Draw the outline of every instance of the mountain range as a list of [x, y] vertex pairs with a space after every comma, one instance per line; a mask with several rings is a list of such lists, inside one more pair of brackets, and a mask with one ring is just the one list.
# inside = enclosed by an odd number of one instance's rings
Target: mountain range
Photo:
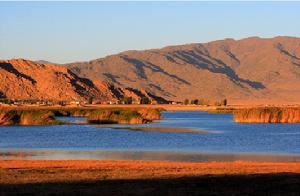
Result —
[[155, 49], [135, 51], [127, 51], [86, 62], [80, 62], [56, 65], [43, 61], [35, 62], [22, 59], [4, 60], [0, 62], [0, 96], [10, 98], [44, 98], [72, 100], [93, 97], [100, 100], [120, 99], [121, 97], [135, 95], [141, 97], [150, 95], [157, 98], [162, 98], [166, 100], [182, 101], [186, 99], [202, 99], [214, 101], [226, 98], [230, 104], [273, 103], [300, 103], [300, 38], [279, 36], [281, 37], [267, 38], [252, 37], [240, 40], [228, 39], [204, 43], [199, 43], [164, 47], [160, 49]]

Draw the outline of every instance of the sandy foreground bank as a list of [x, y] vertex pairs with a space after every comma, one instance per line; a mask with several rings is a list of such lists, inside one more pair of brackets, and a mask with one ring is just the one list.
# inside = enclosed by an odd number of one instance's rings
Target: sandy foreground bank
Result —
[[126, 195], [203, 195], [226, 195], [230, 196], [239, 195], [292, 195], [298, 195], [300, 188], [300, 170], [299, 163], [271, 163], [267, 162], [263, 163], [251, 162], [219, 162], [191, 163], [156, 161], [90, 161], [75, 160], [58, 161], [22, 160], [18, 161], [14, 160], [2, 160], [0, 163], [0, 195], [99, 195], [103, 196]]
[[300, 163], [272, 163], [250, 162], [217, 162], [195, 163], [172, 162], [162, 161], [115, 161], [71, 160], [54, 160], [50, 161], [44, 160], [2, 160], [0, 163], [1, 184], [17, 184], [28, 183], [78, 181], [87, 180], [130, 179], [142, 179], [165, 178], [174, 178], [190, 176], [213, 175], [235, 175], [279, 173], [296, 173], [300, 174]]

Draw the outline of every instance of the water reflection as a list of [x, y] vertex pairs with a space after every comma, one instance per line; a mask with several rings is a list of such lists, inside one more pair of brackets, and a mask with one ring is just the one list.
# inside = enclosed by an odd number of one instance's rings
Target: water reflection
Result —
[[110, 128], [117, 129], [121, 129], [135, 131], [152, 132], [159, 132], [176, 133], [186, 133], [203, 134], [212, 134], [221, 133], [220, 131], [204, 130], [194, 128], [190, 128], [170, 127], [112, 127]]
[[225, 161], [229, 162], [234, 161], [244, 161], [267, 162], [300, 162], [300, 156], [296, 155], [282, 155], [260, 154], [245, 154], [215, 153], [200, 153], [180, 152], [146, 151], [121, 151], [93, 150], [87, 151], [57, 150], [48, 150], [22, 151], [18, 151], [11, 150], [7, 151], [0, 151], [0, 159], [3, 160], [145, 160], [166, 161], [189, 162], [206, 162], [217, 161], [215, 162]]
[[59, 116], [55, 117], [56, 119], [67, 123], [74, 124], [86, 124], [87, 122], [87, 117], [83, 117], [79, 116], [80, 117], [66, 116]]

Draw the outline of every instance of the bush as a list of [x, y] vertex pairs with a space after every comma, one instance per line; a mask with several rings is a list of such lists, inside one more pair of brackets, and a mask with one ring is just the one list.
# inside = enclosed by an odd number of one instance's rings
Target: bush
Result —
[[133, 102], [132, 97], [124, 97], [122, 101], [124, 104], [132, 104], [132, 100]]
[[93, 97], [89, 97], [88, 100], [88, 104], [92, 104], [93, 102]]
[[149, 98], [145, 97], [142, 97], [141, 102], [141, 104], [150, 104], [150, 102]]
[[187, 99], [184, 100], [184, 105], [188, 105], [189, 104], [189, 100]]
[[222, 101], [222, 105], [225, 106], [227, 105], [227, 99], [223, 99]]
[[13, 102], [13, 101], [9, 99], [3, 98], [4, 99], [0, 99], [0, 103], [7, 104], [12, 104]]
[[209, 105], [209, 101], [208, 101], [204, 99], [199, 99], [198, 104], [201, 105]]
[[199, 105], [197, 104], [199, 104], [199, 100], [197, 99], [193, 100], [192, 99], [191, 104]]

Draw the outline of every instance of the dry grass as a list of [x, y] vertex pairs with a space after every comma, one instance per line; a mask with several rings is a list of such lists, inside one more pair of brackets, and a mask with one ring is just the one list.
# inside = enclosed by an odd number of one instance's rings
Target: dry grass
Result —
[[0, 109], [0, 125], [43, 125], [62, 124], [63, 122], [56, 120], [55, 116], [88, 116], [88, 123], [101, 124], [138, 124], [150, 122], [154, 120], [160, 119], [160, 109], [156, 108], [119, 108], [113, 107], [109, 108], [93, 107], [80, 107], [76, 108], [64, 107], [59, 108], [51, 107], [22, 107], [18, 108], [12, 107]]
[[299, 123], [300, 121], [300, 107], [262, 107], [258, 108], [248, 108], [236, 110], [234, 112], [234, 118], [236, 122], [258, 123]]

